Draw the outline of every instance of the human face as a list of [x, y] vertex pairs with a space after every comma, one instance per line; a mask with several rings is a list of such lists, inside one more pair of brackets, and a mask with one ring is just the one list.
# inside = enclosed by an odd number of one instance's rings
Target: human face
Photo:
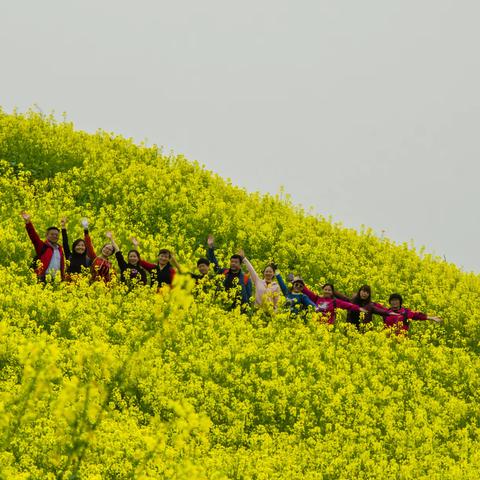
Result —
[[240, 270], [241, 266], [240, 260], [236, 258], [234, 258], [230, 260], [230, 268], [233, 272], [237, 272]]
[[392, 299], [390, 303], [391, 308], [395, 310], [399, 309], [401, 305], [400, 304], [400, 300], [398, 299]]
[[112, 255], [114, 251], [114, 249], [113, 245], [109, 244], [107, 244], [103, 246], [102, 250], [102, 254], [104, 257], [108, 257]]
[[327, 286], [323, 287], [323, 292], [325, 296], [325, 297], [329, 297], [329, 298], [333, 297], [333, 290], [331, 286], [329, 285], [325, 285]]
[[58, 242], [59, 235], [59, 231], [55, 229], [52, 229], [48, 231], [46, 237], [48, 242], [55, 244]]
[[367, 300], [369, 297], [369, 292], [363, 289], [361, 289], [359, 293], [361, 299], [363, 300]]
[[82, 240], [83, 241], [79, 241], [75, 246], [74, 250], [76, 253], [81, 255], [82, 254], [85, 252], [86, 248], [85, 242]]
[[203, 263], [202, 262], [199, 266], [198, 264], [198, 269], [201, 275], [207, 275], [209, 271], [209, 265], [207, 265]]
[[297, 281], [292, 284], [292, 291], [295, 293], [301, 293], [303, 289], [303, 283], [299, 281]]
[[270, 282], [271, 282], [274, 276], [274, 272], [273, 269], [269, 266], [265, 268], [264, 273], [264, 277], [265, 281]]
[[130, 263], [132, 265], [137, 265], [139, 261], [139, 258], [136, 252], [130, 252], [128, 255], [128, 263]]
[[164, 266], [168, 263], [170, 259], [170, 255], [167, 253], [160, 253], [158, 257], [158, 261], [159, 265]]

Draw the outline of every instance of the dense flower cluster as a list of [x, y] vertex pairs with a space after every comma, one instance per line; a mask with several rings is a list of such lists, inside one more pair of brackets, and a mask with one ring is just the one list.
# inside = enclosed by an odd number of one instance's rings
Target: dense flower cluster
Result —
[[[480, 357], [480, 278], [413, 248], [377, 238], [369, 229], [358, 233], [293, 207], [286, 194], [275, 197], [249, 194], [183, 158], [165, 155], [156, 147], [135, 146], [131, 141], [103, 132], [89, 135], [35, 114], [0, 114], [0, 478], [145, 478], [284, 478], [331, 479], [335, 478], [476, 479], [480, 476]], [[340, 316], [335, 327], [297, 318], [283, 311], [272, 317], [260, 312], [247, 316], [239, 310], [225, 311], [219, 293], [199, 290], [195, 302], [191, 293], [193, 281], [178, 275], [176, 288], [156, 294], [142, 285], [131, 291], [121, 284], [90, 283], [86, 280], [41, 286], [27, 267], [34, 255], [18, 212], [28, 210], [40, 232], [66, 215], [79, 230], [69, 232], [72, 238], [81, 237], [80, 218], [90, 217], [92, 238], [100, 248], [106, 230], [114, 229], [122, 246], [133, 235], [141, 240], [143, 257], [155, 259], [159, 246], [172, 249], [186, 270], [193, 270], [197, 257], [204, 256], [207, 233], [216, 232], [221, 261], [241, 245], [259, 270], [272, 259], [286, 270], [298, 271], [313, 286], [331, 280], [341, 292], [353, 293], [363, 282], [371, 284], [377, 300], [385, 303], [392, 291], [401, 291], [408, 307], [442, 316], [443, 325], [415, 322], [409, 339], [386, 335], [379, 324], [361, 335]]]

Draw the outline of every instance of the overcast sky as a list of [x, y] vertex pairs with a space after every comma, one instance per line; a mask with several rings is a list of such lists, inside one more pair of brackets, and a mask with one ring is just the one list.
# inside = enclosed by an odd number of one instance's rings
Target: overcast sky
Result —
[[94, 132], [98, 127], [161, 146], [199, 162], [250, 191], [277, 193], [282, 184], [295, 202], [357, 229], [362, 223], [398, 242], [411, 240], [469, 270], [480, 271], [478, 208], [479, 204], [480, 114], [480, 1], [474, 0], [257, 0], [121, 1], [117, 0], [43, 1], [0, 0], [0, 105], [9, 112], [15, 106], [23, 110], [36, 103], [43, 111], [65, 112], [77, 128]]

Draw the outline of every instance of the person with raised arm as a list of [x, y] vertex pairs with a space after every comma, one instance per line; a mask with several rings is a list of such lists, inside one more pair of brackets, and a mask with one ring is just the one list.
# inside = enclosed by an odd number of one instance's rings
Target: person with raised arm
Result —
[[310, 290], [306, 285], [304, 285], [302, 291], [316, 304], [318, 312], [321, 312], [323, 319], [326, 319], [327, 323], [334, 324], [336, 319], [336, 308], [367, 313], [367, 309], [349, 302], [334, 297], [334, 287], [332, 283], [327, 283], [322, 286], [323, 295], [319, 295]]
[[31, 216], [26, 211], [22, 211], [21, 215], [25, 223], [27, 233], [34, 247], [36, 254], [34, 261], [35, 265], [32, 266], [40, 282], [44, 282], [55, 279], [57, 273], [60, 273], [61, 278], [64, 279], [65, 267], [65, 259], [63, 249], [58, 243], [59, 236], [60, 232], [58, 228], [54, 226], [48, 228], [46, 232], [46, 240], [41, 240], [31, 221]]
[[411, 310], [407, 308], [403, 307], [403, 297], [397, 293], [390, 294], [389, 300], [390, 308], [387, 310], [391, 313], [384, 317], [384, 324], [385, 328], [392, 328], [398, 333], [406, 333], [410, 329], [410, 320], [431, 320], [437, 323], [442, 323], [442, 318], [435, 316], [430, 316], [425, 313]]
[[214, 271], [219, 275], [223, 275], [224, 278], [223, 283], [225, 290], [228, 291], [240, 285], [240, 290], [239, 294], [231, 306], [234, 309], [238, 302], [242, 305], [247, 305], [249, 302], [252, 295], [252, 282], [250, 277], [242, 271], [242, 263], [243, 259], [241, 255], [235, 254], [230, 257], [230, 264], [229, 268], [219, 266], [218, 261], [215, 255], [215, 247], [213, 235], [209, 234], [207, 240], [207, 258], [214, 266]]
[[128, 263], [125, 259], [122, 252], [115, 241], [112, 233], [111, 239], [118, 265], [121, 273], [120, 278], [121, 282], [127, 284], [131, 289], [135, 284], [139, 284], [147, 285], [147, 272], [140, 265], [141, 258], [137, 249], [131, 249], [127, 255]]
[[275, 275], [276, 265], [272, 263], [266, 266], [263, 271], [263, 279], [259, 276], [251, 263], [245, 255], [245, 253], [242, 248], [239, 252], [239, 254], [243, 259], [243, 264], [245, 264], [255, 287], [255, 305], [261, 307], [269, 304], [273, 305], [274, 310], [276, 310], [279, 298], [282, 292], [280, 286], [276, 280], [275, 282]]
[[302, 291], [305, 285], [303, 279], [299, 276], [294, 276], [292, 279], [292, 288], [288, 289], [279, 271], [275, 270], [275, 275], [281, 290], [287, 300], [287, 303], [292, 313], [297, 313], [303, 310], [307, 310], [309, 308], [317, 309], [316, 304], [306, 295]]
[[[176, 273], [181, 273], [180, 267], [173, 254], [167, 249], [160, 249], [158, 256], [157, 263], [151, 263], [144, 260], [140, 259], [138, 265], [151, 274], [151, 286], [157, 285], [158, 290], [165, 285], [172, 286]], [[132, 242], [136, 250], [138, 251], [139, 243], [136, 238], [131, 238]], [[172, 262], [177, 267], [177, 271], [172, 265]]]
[[359, 289], [356, 294], [351, 297], [349, 297], [336, 291], [334, 293], [335, 298], [363, 307], [367, 311], [361, 320], [361, 311], [352, 310], [348, 310], [346, 321], [354, 325], [358, 330], [362, 324], [366, 324], [371, 322], [374, 314], [384, 316], [389, 314], [389, 310], [382, 305], [373, 301], [371, 297], [371, 287], [368, 285], [362, 285]]
[[[73, 242], [71, 250], [70, 248], [67, 230], [67, 220], [64, 216], [61, 220], [62, 243], [67, 265], [66, 269], [67, 277], [72, 278], [69, 276], [80, 274], [91, 266], [92, 260], [87, 254], [86, 241], [80, 237]], [[82, 219], [82, 225], [84, 229], [84, 233], [88, 233], [88, 223], [86, 219]]]
[[114, 247], [111, 242], [112, 234], [110, 231], [105, 234], [110, 241], [104, 244], [99, 255], [96, 254], [88, 229], [88, 223], [85, 218], [82, 222], [85, 229], [84, 237], [87, 250], [87, 254], [92, 260], [91, 266], [92, 280], [93, 281], [103, 280], [105, 282], [111, 281], [111, 270], [112, 264], [109, 259], [114, 252]]

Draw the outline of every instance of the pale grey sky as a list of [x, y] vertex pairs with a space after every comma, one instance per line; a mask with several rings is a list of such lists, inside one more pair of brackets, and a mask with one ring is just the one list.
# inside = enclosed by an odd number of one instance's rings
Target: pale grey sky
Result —
[[476, 0], [248, 0], [130, 1], [96, 0], [0, 1], [0, 103], [8, 112], [15, 106], [23, 110], [35, 103], [44, 111], [66, 112], [77, 128], [92, 131], [101, 128], [157, 144], [196, 160], [248, 190], [276, 193], [283, 184], [295, 201], [352, 228], [365, 224], [399, 242], [411, 240], [469, 270], [480, 271], [478, 206], [479, 202], [480, 114], [480, 28], [480, 2]]

